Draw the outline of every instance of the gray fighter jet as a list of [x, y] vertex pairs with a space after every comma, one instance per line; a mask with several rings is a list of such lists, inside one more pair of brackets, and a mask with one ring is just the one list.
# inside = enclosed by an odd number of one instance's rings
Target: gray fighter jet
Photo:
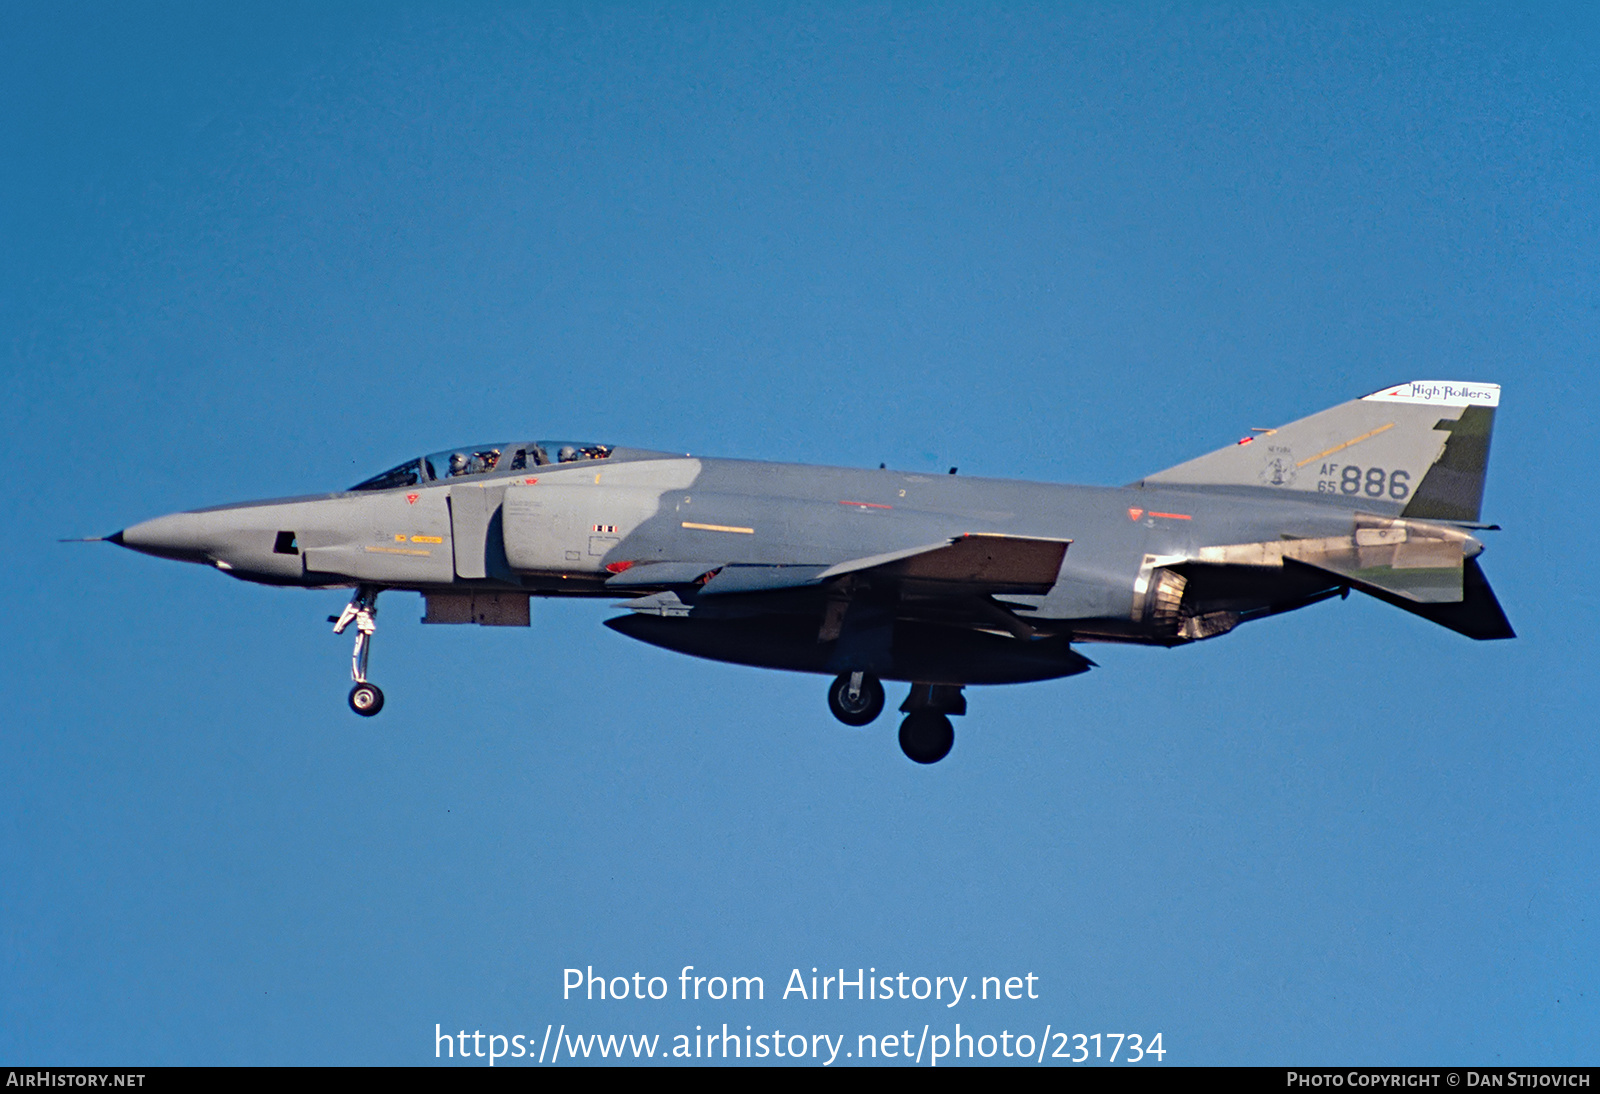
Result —
[[627, 612], [605, 622], [616, 631], [657, 646], [715, 660], [829, 675], [828, 706], [846, 725], [866, 726], [885, 706], [884, 679], [910, 683], [899, 740], [909, 759], [933, 764], [949, 752], [966, 685], [1012, 683], [1075, 675], [1093, 666], [1074, 646], [1095, 641], [1171, 646], [1214, 638], [1246, 622], [1359, 591], [1477, 640], [1514, 634], [1478, 564], [1481, 497], [1499, 387], [1476, 382], [1412, 382], [1373, 393], [1120, 487], [1063, 486], [943, 475], [700, 458], [595, 443], [523, 441], [471, 445], [410, 460], [341, 492], [212, 508], [158, 517], [105, 538], [138, 552], [212, 566], [233, 577], [272, 585], [355, 588], [333, 632], [356, 626], [349, 706], [363, 716], [378, 714], [385, 699], [366, 674], [379, 594], [389, 589], [420, 592], [427, 623], [527, 626], [530, 596], [622, 597]]

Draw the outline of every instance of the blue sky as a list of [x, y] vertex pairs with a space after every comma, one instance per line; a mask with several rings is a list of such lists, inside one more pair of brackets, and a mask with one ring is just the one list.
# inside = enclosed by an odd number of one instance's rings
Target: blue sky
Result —
[[[1586, 7], [1212, 5], [10, 6], [0, 17], [0, 424], [9, 467], [0, 696], [0, 1061], [28, 1063], [431, 1063], [435, 1030], [681, 1034], [700, 1026], [857, 1036], [919, 1029], [1162, 1033], [1167, 1063], [1596, 1062], [1596, 789], [1592, 458], [1597, 336], [1597, 24]], [[688, 660], [612, 634], [600, 603], [535, 603], [533, 630], [419, 627], [415, 596], [384, 598], [372, 666], [389, 706], [369, 723], [344, 708], [348, 645], [323, 622], [344, 595], [267, 589], [103, 546], [55, 544], [182, 508], [339, 488], [420, 452], [495, 436], [571, 436], [700, 454], [1116, 484], [1390, 383], [1437, 377], [1503, 384], [1486, 499], [1486, 570], [1521, 637], [1479, 645], [1358, 596], [1269, 620], [1187, 650], [1088, 647], [1097, 671], [1051, 684], [972, 689], [951, 758], [924, 770], [899, 755], [892, 713], [862, 732], [828, 717], [822, 680]], [[1037, 1001], [828, 1004], [776, 999], [793, 967], [965, 976], [1037, 974]], [[769, 998], [754, 1004], [561, 1000], [562, 969], [592, 966], [611, 975], [763, 975]]]

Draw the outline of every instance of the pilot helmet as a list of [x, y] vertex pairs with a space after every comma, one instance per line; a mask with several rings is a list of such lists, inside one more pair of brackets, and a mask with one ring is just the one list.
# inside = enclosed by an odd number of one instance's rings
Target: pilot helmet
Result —
[[571, 445], [563, 445], [558, 452], [558, 462], [571, 462], [576, 460], [578, 455], [577, 449]]
[[466, 464], [466, 457], [461, 452], [457, 452], [450, 455], [449, 463], [452, 474], [459, 474], [464, 471]]

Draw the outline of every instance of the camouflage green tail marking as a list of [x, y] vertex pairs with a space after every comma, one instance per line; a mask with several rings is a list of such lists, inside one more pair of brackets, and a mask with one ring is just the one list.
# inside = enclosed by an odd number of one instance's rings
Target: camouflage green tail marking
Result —
[[1429, 469], [1401, 515], [1406, 518], [1476, 522], [1480, 516], [1483, 490], [1495, 412], [1493, 407], [1467, 406], [1458, 420], [1442, 419], [1433, 428], [1450, 432], [1440, 457]]

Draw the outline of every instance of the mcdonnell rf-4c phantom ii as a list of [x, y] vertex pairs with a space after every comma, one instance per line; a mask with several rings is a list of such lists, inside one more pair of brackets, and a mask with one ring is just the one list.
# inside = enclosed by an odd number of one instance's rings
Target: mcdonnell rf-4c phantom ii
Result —
[[159, 517], [105, 538], [138, 552], [213, 566], [234, 578], [275, 585], [355, 589], [333, 631], [355, 627], [350, 706], [358, 715], [377, 715], [385, 697], [366, 676], [378, 595], [394, 589], [421, 593], [426, 623], [527, 626], [530, 596], [620, 597], [627, 612], [605, 622], [624, 636], [708, 659], [828, 675], [827, 705], [848, 726], [873, 722], [885, 704], [884, 680], [910, 683], [898, 740], [909, 759], [933, 764], [953, 746], [950, 716], [966, 713], [964, 686], [1041, 680], [1085, 673], [1093, 664], [1073, 646], [1097, 641], [1173, 646], [1214, 638], [1241, 624], [1358, 591], [1477, 640], [1514, 637], [1478, 562], [1481, 499], [1499, 387], [1476, 382], [1411, 382], [1373, 393], [1119, 487], [1071, 486], [953, 476], [690, 457], [598, 443], [522, 441], [470, 445], [410, 460], [337, 493], [223, 506]]

